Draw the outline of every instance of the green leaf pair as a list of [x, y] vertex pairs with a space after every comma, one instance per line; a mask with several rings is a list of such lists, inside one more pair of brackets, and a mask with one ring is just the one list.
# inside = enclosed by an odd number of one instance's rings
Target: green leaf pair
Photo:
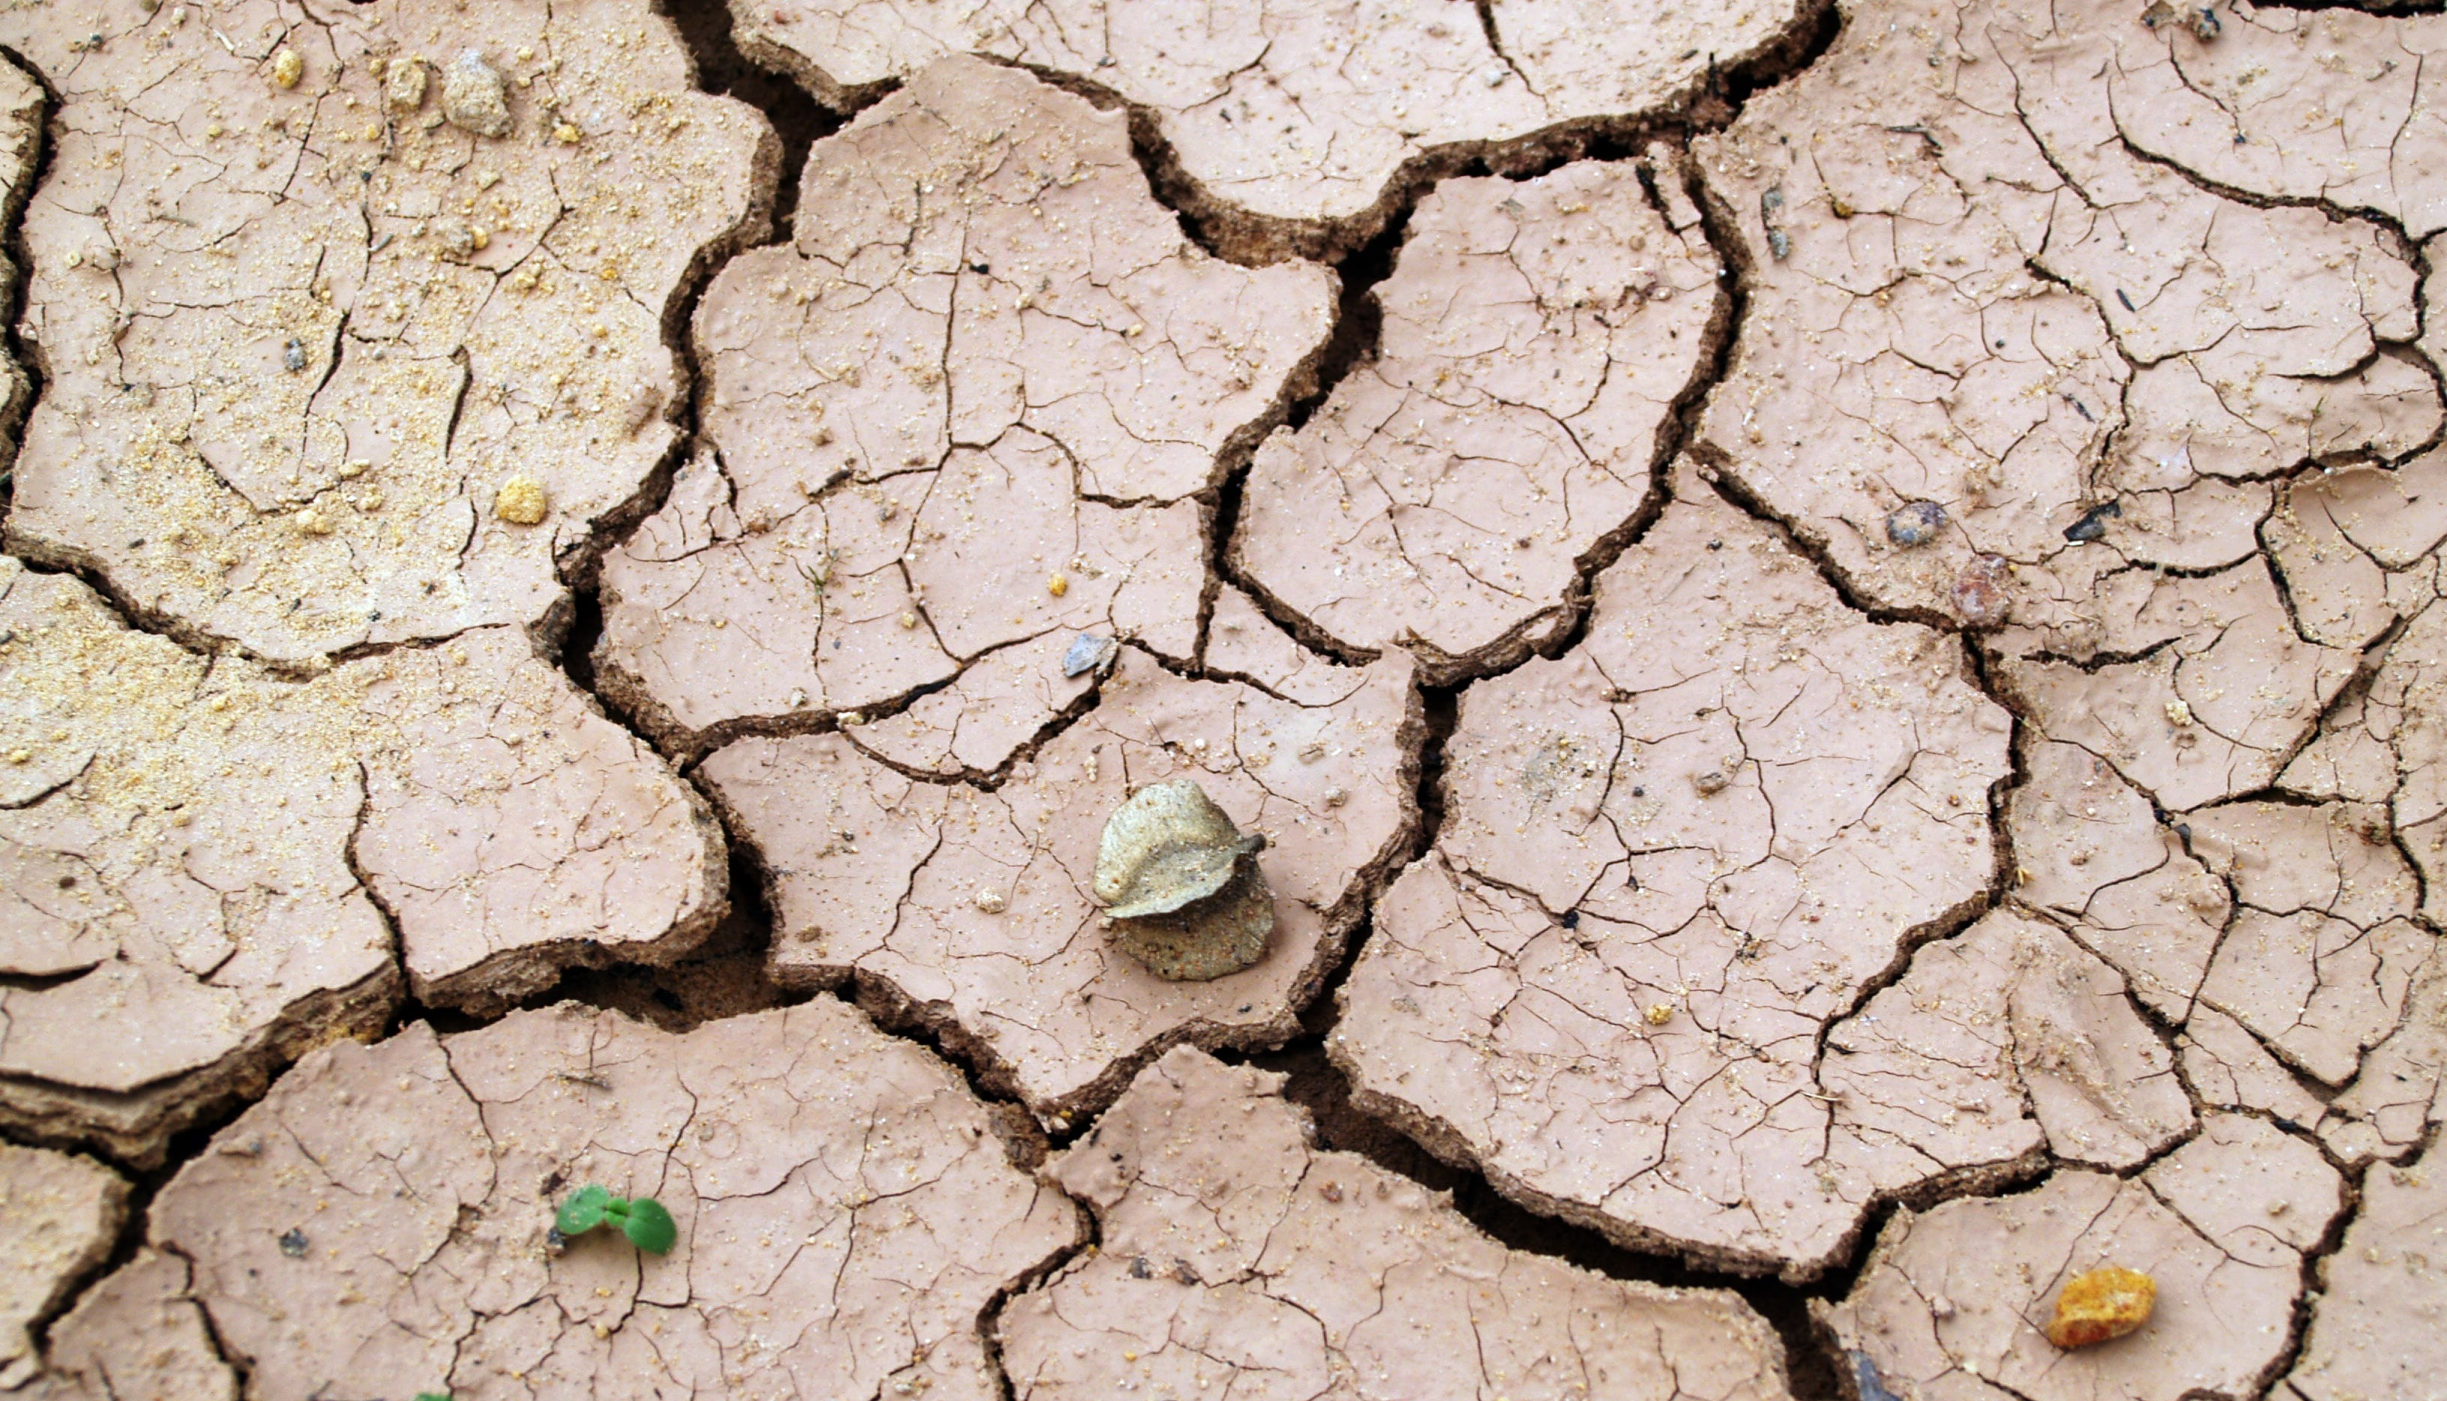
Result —
[[615, 1197], [600, 1184], [587, 1184], [562, 1203], [556, 1215], [556, 1227], [563, 1238], [573, 1238], [606, 1224], [617, 1227], [637, 1249], [659, 1255], [668, 1253], [677, 1242], [677, 1225], [666, 1209], [652, 1198], [642, 1197], [633, 1200]]

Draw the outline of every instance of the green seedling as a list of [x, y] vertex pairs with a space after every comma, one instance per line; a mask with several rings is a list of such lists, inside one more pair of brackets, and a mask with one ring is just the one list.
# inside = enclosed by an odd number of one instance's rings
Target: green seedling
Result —
[[602, 1185], [587, 1184], [562, 1203], [556, 1215], [556, 1227], [563, 1238], [573, 1238], [606, 1224], [615, 1226], [640, 1250], [659, 1255], [668, 1253], [677, 1242], [677, 1225], [662, 1204], [650, 1198], [625, 1199], [614, 1197]]

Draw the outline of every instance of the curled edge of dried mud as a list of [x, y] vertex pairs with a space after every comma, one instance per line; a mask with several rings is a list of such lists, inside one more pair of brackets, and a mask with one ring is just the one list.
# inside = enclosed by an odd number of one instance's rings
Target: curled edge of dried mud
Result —
[[[730, 842], [724, 825], [717, 820], [703, 791], [693, 782], [675, 775], [675, 784], [686, 800], [692, 826], [705, 852], [698, 907], [653, 939], [610, 946], [587, 938], [559, 939], [505, 949], [459, 972], [428, 981], [410, 976], [410, 990], [421, 1003], [447, 1007], [480, 1018], [494, 1018], [555, 986], [568, 972], [634, 965], [644, 968], [666, 968], [695, 953], [729, 913]], [[384, 918], [397, 930], [398, 918], [385, 906]]]
[[[1500, 175], [1534, 174], [1609, 146], [1667, 130], [1713, 130], [1729, 123], [1748, 93], [1783, 81], [1804, 69], [1831, 44], [1842, 20], [1837, 0], [1799, 0], [1787, 25], [1728, 68], [1710, 68], [1648, 109], [1565, 120], [1514, 137], [1445, 143], [1419, 151], [1399, 164], [1367, 207], [1343, 218], [1307, 220], [1259, 214], [1215, 195], [1184, 168], [1151, 108], [1128, 100], [1087, 76], [981, 55], [989, 61], [1022, 68], [1047, 83], [1086, 98], [1100, 108], [1126, 110], [1132, 144], [1157, 199], [1178, 217], [1189, 237], [1218, 258], [1254, 268], [1300, 258], [1336, 266], [1371, 241], [1438, 181], [1475, 170]], [[812, 59], [734, 25], [733, 40], [744, 59], [797, 82], [821, 107], [848, 117], [900, 87], [897, 77], [860, 85], [842, 85]]]
[[1446, 1165], [1482, 1176], [1501, 1196], [1535, 1213], [1593, 1233], [1625, 1250], [1679, 1260], [1690, 1268], [1749, 1278], [1773, 1278], [1785, 1285], [1806, 1286], [1848, 1271], [1864, 1236], [1874, 1236], [1883, 1218], [1896, 1206], [1918, 1210], [1957, 1197], [1991, 1195], [2041, 1176], [2052, 1164], [2044, 1141], [2014, 1159], [1948, 1170], [1902, 1191], [1877, 1193], [1863, 1204], [1854, 1223], [1816, 1258], [1791, 1260], [1692, 1242], [1629, 1223], [1594, 1206], [1549, 1195], [1478, 1155], [1456, 1126], [1361, 1084], [1336, 1038], [1328, 1036], [1328, 1058], [1350, 1085], [1350, 1104], [1360, 1112], [1394, 1127]]
[[122, 1093], [83, 1090], [20, 1077], [0, 1077], [0, 1129], [17, 1142], [63, 1149], [91, 1149], [124, 1166], [148, 1172], [164, 1166], [175, 1136], [261, 1099], [274, 1079], [304, 1054], [338, 1039], [370, 1040], [382, 1032], [405, 996], [405, 977], [395, 961], [352, 986], [317, 991], [282, 1010], [276, 1019], [211, 1065]]

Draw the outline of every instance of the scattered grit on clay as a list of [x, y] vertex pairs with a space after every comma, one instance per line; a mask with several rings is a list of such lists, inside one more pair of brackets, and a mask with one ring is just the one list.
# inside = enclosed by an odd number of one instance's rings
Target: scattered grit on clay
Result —
[[1567, 138], [1576, 131], [1680, 104], [1718, 72], [1791, 45], [1810, 8], [1785, 0], [1632, 7], [1596, 0], [1526, 6], [1406, 5], [1364, 0], [1293, 6], [1132, 0], [987, 0], [950, 6], [861, 0], [729, 0], [738, 44], [749, 56], [793, 74], [826, 106], [853, 109], [948, 53], [975, 52], [1115, 96], [1146, 118], [1186, 187], [1182, 195], [1194, 213], [1252, 255], [1356, 247], [1383, 226], [1400, 194], [1405, 164], [1449, 167], [1528, 137]]
[[[693, 91], [678, 36], [645, 0], [319, 3], [305, 24], [292, 3], [128, 4], [12, 7], [0, 17], [0, 43], [39, 66], [59, 93], [48, 179], [24, 218], [33, 265], [23, 325], [39, 349], [46, 389], [27, 426], [6, 542], [14, 554], [94, 571], [143, 616], [188, 639], [228, 640], [273, 661], [307, 664], [360, 645], [443, 637], [480, 624], [534, 624], [567, 605], [559, 568], [586, 555], [599, 526], [627, 511], [672, 448], [684, 377], [664, 339], [664, 318], [698, 262], [760, 232], [774, 137], [752, 108]], [[523, 472], [548, 490], [552, 512], [532, 524], [495, 516], [497, 487]], [[302, 76], [285, 86], [274, 54], [296, 55]]]
[[[888, 1020], [918, 1020], [1057, 1130], [1104, 1106], [1150, 1058], [1180, 1041], [1211, 1047], [1280, 1044], [1296, 1024], [1416, 824], [1417, 697], [1402, 655], [1337, 673], [1298, 700], [1246, 683], [1182, 679], [1133, 647], [1124, 651], [1095, 708], [992, 784], [914, 778], [861, 751], [860, 730], [733, 743], [708, 758], [698, 771], [734, 825], [764, 856], [776, 926], [769, 968], [782, 985], [834, 985], [855, 977], [860, 998]], [[1206, 981], [1169, 981], [1111, 943], [1093, 881], [1106, 820], [1133, 790], [1178, 777], [1194, 780], [1241, 832], [1261, 835], [1275, 924], [1263, 958], [1243, 971]]]
[[141, 1163], [157, 1162], [169, 1135], [322, 1040], [378, 1031], [402, 993], [483, 1011], [548, 985], [568, 963], [675, 959], [697, 943], [725, 907], [725, 843], [702, 798], [633, 737], [606, 719], [512, 629], [481, 629], [434, 648], [391, 651], [293, 682], [242, 659], [211, 661], [122, 624], [85, 585], [0, 558], [0, 974], [0, 1122], [48, 1141], [93, 1143]]
[[[1075, 1205], [1015, 1167], [993, 1117], [946, 1065], [833, 1000], [723, 1021], [679, 1037], [572, 1004], [516, 1013], [482, 1030], [441, 1038], [419, 1025], [369, 1048], [346, 1042], [311, 1054], [164, 1187], [147, 1214], [147, 1250], [99, 1287], [163, 1309], [183, 1295], [199, 1302], [223, 1356], [160, 1356], [166, 1395], [226, 1395], [234, 1368], [250, 1396], [397, 1395], [414, 1389], [462, 1395], [866, 1396], [994, 1397], [982, 1320], [987, 1305], [1082, 1239]], [[662, 1201], [681, 1226], [673, 1253], [644, 1258], [608, 1233], [556, 1244], [547, 1239], [556, 1201], [586, 1181]], [[190, 1277], [176, 1286], [156, 1277], [182, 1264]], [[130, 1361], [153, 1348], [120, 1343]]]
[[1264, 1395], [1390, 1398], [1600, 1397], [1663, 1401], [1763, 1401], [1786, 1397], [1783, 1350], [1766, 1323], [1735, 1295], [1614, 1280], [1544, 1257], [1508, 1249], [1473, 1228], [1440, 1196], [1359, 1156], [1311, 1147], [1305, 1115], [1280, 1096], [1281, 1076], [1223, 1065], [1196, 1048], [1178, 1047], [1144, 1071], [1090, 1132], [1047, 1166], [1047, 1177], [1096, 1213], [1100, 1245], [1009, 1305], [999, 1320], [1003, 1364], [1020, 1401], [1144, 1394], [1198, 1399]]
[[[53, 1398], [408, 1395], [1637, 1396], [1663, 1401], [2368, 1401], [2428, 1395], [2442, 1364], [2447, 922], [2447, 15], [2096, 0], [1246, 5], [918, 0], [24, 0], [0, 4], [0, 294], [21, 317], [0, 397], [0, 1105], [0, 1390]], [[1195, 969], [1116, 922], [1099, 839], [1132, 793], [1188, 780], [1215, 801], [1236, 942]], [[1447, 1160], [1482, 1222], [1638, 1269], [1748, 1274], [1840, 1376], [1832, 1394], [1733, 1293], [1625, 1283], [1497, 1243], [1391, 1166], [1317, 1148], [1281, 1077], [1215, 1059], [1305, 1038], [1355, 1120]], [[682, 1232], [670, 1257], [546, 1234], [554, 1204], [585, 1181], [668, 1204]], [[737, 1005], [653, 1000], [725, 910], [731, 842], [763, 881], [772, 927], [729, 926]], [[2110, 1268], [2148, 1275], [2155, 1307], [2133, 1334], [2069, 1349], [2049, 1339], [2069, 1282]], [[700, 84], [796, 81], [828, 109], [793, 185], [763, 117], [697, 88]], [[570, 967], [600, 967], [664, 1029], [549, 995]], [[796, 194], [786, 241], [759, 247], [778, 190]]]

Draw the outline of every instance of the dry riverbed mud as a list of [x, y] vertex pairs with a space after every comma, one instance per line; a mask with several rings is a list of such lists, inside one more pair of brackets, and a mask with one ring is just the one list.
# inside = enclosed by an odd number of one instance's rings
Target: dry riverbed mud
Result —
[[[0, 757], [0, 1397], [1636, 1397], [1659, 1401], [2411, 1401], [2440, 1387], [2447, 1253], [2447, 16], [2432, 5], [2062, 0], [1178, 4], [1112, 0], [0, 0]], [[1108, 921], [1096, 880], [1108, 817], [1147, 784], [1195, 782], [1262, 879], [1265, 942], [1177, 981]], [[554, 1229], [554, 1208], [587, 1183], [669, 1209], [673, 1249]], [[2050, 1341], [2102, 1269], [2150, 1276], [2147, 1321], [2104, 1343]]]

